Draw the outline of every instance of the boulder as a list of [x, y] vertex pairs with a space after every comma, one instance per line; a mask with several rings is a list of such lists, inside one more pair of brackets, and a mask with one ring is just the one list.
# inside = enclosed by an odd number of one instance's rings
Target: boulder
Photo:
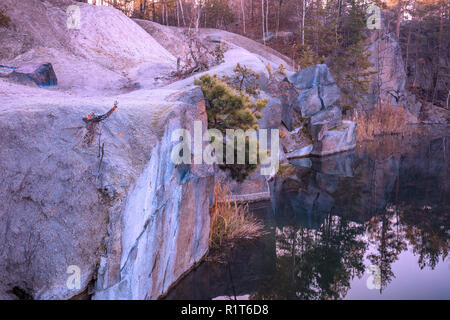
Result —
[[311, 144], [310, 139], [306, 136], [301, 127], [298, 128], [292, 131], [287, 131], [287, 129], [282, 126], [280, 129], [280, 144], [283, 151], [286, 155], [293, 152], [301, 149]]
[[285, 81], [282, 81], [279, 86], [280, 98], [282, 106], [281, 111], [281, 119], [284, 124], [288, 130], [293, 130], [299, 119], [300, 115], [295, 109], [294, 111], [295, 104], [299, 94], [299, 92], [286, 78]]
[[312, 88], [303, 90], [298, 97], [296, 101], [296, 104], [293, 109], [300, 113], [302, 117], [309, 117], [332, 105], [339, 97], [340, 92], [339, 88], [335, 85], [321, 87], [323, 86], [316, 86]]
[[331, 85], [323, 86], [318, 87], [320, 88], [320, 96], [322, 100], [325, 107], [328, 107], [332, 105], [339, 99], [340, 95], [340, 91], [339, 87], [335, 84]]
[[304, 157], [310, 154], [313, 148], [313, 146], [314, 145], [310, 144], [306, 146], [288, 153], [286, 153], [286, 157], [289, 159], [294, 158], [299, 158]]
[[302, 70], [288, 77], [288, 80], [298, 89], [302, 90], [309, 89], [318, 85], [325, 86], [336, 85], [335, 81], [333, 77], [329, 71], [327, 65], [323, 64], [317, 64], [319, 65], [312, 66]]
[[34, 83], [40, 87], [52, 87], [56, 86], [58, 82], [53, 67], [51, 63], [40, 64], [34, 63], [27, 63], [15, 69], [6, 76], [11, 79], [20, 83], [25, 84]]
[[302, 117], [308, 117], [313, 115], [325, 108], [331, 106], [339, 97], [340, 91], [333, 77], [325, 64], [320, 64], [304, 69], [288, 77], [288, 81], [293, 84], [293, 86], [302, 91], [295, 102], [296, 104], [294, 110], [299, 111]]
[[308, 89], [301, 92], [297, 99], [296, 103], [294, 106], [294, 110], [300, 113], [302, 117], [308, 117], [313, 115], [325, 108], [323, 101], [320, 97], [319, 88], [318, 86]]
[[[328, 68], [325, 64], [320, 64], [302, 70], [290, 76], [285, 80], [289, 85], [283, 84], [281, 92], [282, 113], [281, 120], [286, 126], [288, 130], [292, 132], [298, 125], [303, 125], [307, 127], [309, 135], [314, 144], [312, 153], [318, 155], [324, 155], [351, 149], [355, 145], [356, 133], [353, 127], [348, 125], [342, 125], [342, 111], [339, 106], [332, 105], [339, 99], [340, 91], [333, 77]], [[298, 141], [292, 141], [289, 138], [281, 143], [288, 159], [289, 158], [308, 155], [307, 149], [303, 149], [307, 145], [298, 145]]]
[[12, 67], [8, 66], [0, 65], [0, 77], [4, 77], [11, 74], [16, 68], [17, 67]]
[[331, 106], [313, 115], [310, 120], [310, 126], [314, 126], [314, 125], [326, 123], [328, 125], [328, 129], [330, 129], [334, 128], [338, 126], [342, 123], [342, 112], [340, 108], [336, 106]]
[[353, 149], [356, 145], [356, 122], [344, 120], [340, 126], [336, 128], [329, 130], [325, 127], [326, 125], [323, 126], [314, 140], [314, 147], [311, 153], [314, 155], [321, 156], [336, 153]]
[[292, 130], [296, 128], [301, 121], [301, 117], [300, 117], [299, 113], [296, 112], [293, 105], [289, 105], [283, 104], [282, 107], [282, 112], [281, 116], [283, 124], [285, 125], [288, 130]]
[[258, 120], [258, 125], [260, 129], [268, 129], [270, 128], [277, 129], [281, 126], [282, 108], [282, 104], [280, 98], [270, 98], [265, 108], [261, 111], [262, 115], [262, 118]]
[[307, 125], [308, 131], [313, 141], [320, 141], [327, 130], [333, 129], [341, 125], [342, 121], [342, 112], [340, 108], [335, 106], [332, 106], [319, 112], [312, 116], [309, 121]]
[[325, 133], [329, 128], [327, 123], [317, 123], [314, 125], [308, 125], [308, 132], [310, 135], [313, 142], [319, 141], [322, 140], [323, 137]]

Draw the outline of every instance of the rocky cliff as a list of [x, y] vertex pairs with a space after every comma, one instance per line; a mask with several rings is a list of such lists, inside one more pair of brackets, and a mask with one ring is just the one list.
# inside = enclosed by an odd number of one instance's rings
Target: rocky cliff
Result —
[[[204, 256], [208, 249], [209, 229], [209, 208], [214, 182], [214, 168], [207, 165], [176, 165], [170, 161], [172, 148], [176, 142], [172, 142], [172, 133], [179, 128], [185, 128], [193, 134], [193, 121], [201, 121], [205, 131], [207, 126], [202, 91], [198, 88], [175, 93], [175, 97], [181, 104], [168, 118], [161, 138], [152, 149], [150, 158], [129, 196], [124, 210], [116, 218], [122, 222], [119, 228], [114, 220], [110, 222], [111, 236], [107, 242], [110, 249], [107, 255], [101, 258], [94, 299], [155, 299], [167, 291], [169, 287]], [[121, 245], [121, 254], [114, 249]], [[117, 238], [120, 234], [121, 242]]]
[[[133, 299], [156, 298], [208, 251], [209, 215], [209, 194], [213, 177], [207, 169], [197, 166], [177, 168], [170, 161], [168, 154], [171, 147], [170, 137], [173, 130], [194, 120], [206, 121], [202, 94], [198, 87], [182, 91], [155, 91], [118, 96], [119, 108], [103, 125], [101, 138], [105, 153], [100, 157], [97, 143], [87, 147], [83, 140], [82, 117], [92, 111], [103, 114], [113, 104], [112, 99], [53, 97], [47, 101], [40, 99], [38, 89], [28, 90], [28, 100], [10, 100], [2, 106], [0, 114], [0, 130], [3, 136], [0, 142], [0, 169], [2, 178], [0, 216], [2, 231], [0, 293], [3, 298], [17, 298], [19, 291], [34, 299], [66, 299], [84, 291], [89, 283], [97, 281], [94, 288], [89, 289], [98, 299], [111, 297]], [[71, 264], [81, 269], [81, 286], [70, 290], [66, 284], [68, 278], [67, 269]]]
[[[139, 73], [130, 72], [142, 68], [174, 65], [175, 59], [147, 33], [117, 10], [80, 4], [82, 27], [79, 31], [65, 29], [65, 4], [29, 0], [15, 6], [7, 6], [13, 26], [1, 35], [3, 42], [18, 51], [10, 50], [11, 56], [2, 55], [2, 64], [17, 66], [27, 63], [53, 62], [59, 82], [57, 88], [43, 89], [32, 84], [24, 85], [10, 79], [0, 78], [0, 151], [0, 168], [2, 183], [0, 190], [0, 235], [3, 241], [0, 250], [0, 297], [10, 299], [68, 299], [83, 292], [96, 298], [155, 299], [204, 256], [208, 249], [210, 193], [214, 178], [210, 169], [199, 165], [177, 167], [170, 161], [171, 137], [173, 130], [180, 128], [191, 129], [194, 120], [206, 122], [202, 91], [190, 83], [176, 89], [142, 89], [127, 93], [121, 90], [123, 74], [129, 72], [134, 81], [140, 82]], [[97, 115], [105, 114], [113, 105], [118, 100], [118, 109], [96, 129], [94, 140], [87, 144], [88, 132], [82, 119], [93, 112]], [[138, 38], [132, 39], [107, 33], [102, 24]], [[21, 32], [27, 33], [29, 42], [24, 48], [15, 36]], [[80, 270], [80, 283], [67, 281]], [[145, 72], [144, 79], [153, 79]]]
[[382, 11], [381, 29], [373, 30], [368, 40], [368, 49], [370, 53], [369, 60], [372, 66], [371, 70], [377, 72], [371, 76], [369, 93], [367, 97], [368, 102], [367, 107], [372, 108], [379, 103], [402, 107], [411, 115], [410, 122], [417, 122], [419, 117], [422, 104], [416, 100], [415, 96], [406, 90], [406, 84], [407, 78], [405, 70], [405, 66], [402, 55], [402, 50], [395, 34], [389, 27], [393, 18], [391, 13]]

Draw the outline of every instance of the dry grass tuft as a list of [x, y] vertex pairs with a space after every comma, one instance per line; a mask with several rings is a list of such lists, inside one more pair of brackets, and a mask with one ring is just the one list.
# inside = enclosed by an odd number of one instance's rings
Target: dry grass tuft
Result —
[[371, 140], [380, 135], [397, 134], [404, 132], [407, 125], [407, 112], [401, 107], [397, 107], [390, 105], [382, 105], [377, 107], [365, 114], [361, 114], [356, 117], [357, 127], [357, 141]]
[[250, 214], [248, 210], [248, 205], [239, 204], [231, 200], [231, 194], [229, 186], [219, 182], [215, 184], [214, 193], [214, 204], [210, 208], [211, 223], [210, 232], [209, 245], [211, 249], [223, 248], [225, 246], [232, 246], [236, 241], [243, 240], [248, 240], [255, 239], [265, 234], [263, 223]]

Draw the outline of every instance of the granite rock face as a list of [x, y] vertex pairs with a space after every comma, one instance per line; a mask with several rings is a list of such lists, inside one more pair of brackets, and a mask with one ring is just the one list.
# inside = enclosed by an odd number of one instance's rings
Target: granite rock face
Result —
[[326, 123], [330, 129], [339, 126], [342, 122], [342, 112], [340, 108], [336, 106], [331, 106], [313, 115], [310, 120], [310, 125], [312, 126], [323, 123]]
[[[407, 114], [409, 123], [417, 123], [422, 106], [413, 93], [406, 91], [407, 77], [405, 66], [400, 45], [395, 33], [390, 28], [393, 24], [392, 22], [395, 18], [392, 13], [386, 11], [382, 11], [382, 19], [381, 29], [372, 33], [368, 41], [369, 43], [368, 50], [370, 53], [369, 61], [372, 65], [370, 70], [376, 72], [370, 76], [369, 91], [366, 98], [370, 102], [361, 106], [369, 110], [380, 104], [386, 104], [398, 107], [403, 108]], [[425, 72], [418, 72], [418, 78], [429, 77]], [[410, 68], [421, 64], [415, 64], [411, 62], [409, 64]]]
[[339, 98], [340, 91], [336, 83], [327, 66], [322, 64], [306, 68], [290, 76], [288, 79], [297, 89], [301, 90], [300, 94], [297, 99], [295, 108], [296, 112], [300, 111], [302, 117], [309, 117], [331, 105]]
[[282, 111], [281, 113], [282, 105], [280, 98], [270, 98], [265, 108], [261, 111], [262, 115], [262, 118], [258, 120], [258, 124], [259, 128], [270, 129], [278, 129], [281, 124], [281, 117]]
[[287, 78], [297, 89], [302, 90], [309, 89], [318, 86], [322, 86], [326, 87], [336, 85], [335, 81], [332, 75], [325, 64], [320, 64], [303, 69]]
[[299, 91], [286, 79], [279, 84], [280, 91], [280, 97], [282, 106], [281, 113], [281, 118], [282, 122], [288, 130], [292, 130], [296, 125], [296, 124], [300, 122], [301, 115], [296, 108], [296, 101], [299, 95]]
[[[384, 29], [378, 30], [371, 35], [370, 41], [370, 45], [368, 49], [371, 54], [369, 60], [374, 71], [380, 69], [378, 73], [371, 76], [370, 88], [368, 97], [370, 102], [369, 107], [373, 107], [377, 104], [379, 98], [381, 103], [389, 103], [397, 105], [400, 98], [405, 95], [406, 75], [404, 67], [401, 49], [394, 33], [389, 33], [384, 25]], [[378, 80], [378, 74], [380, 78]]]
[[205, 131], [207, 127], [206, 112], [200, 87], [192, 90], [179, 93], [179, 97], [183, 102], [182, 108], [177, 110], [178, 116], [171, 117], [166, 124], [163, 135], [152, 151], [150, 159], [130, 195], [122, 217], [122, 248], [120, 256], [114, 250], [101, 261], [94, 299], [156, 299], [167, 291], [171, 285], [175, 282], [202, 258], [208, 252], [209, 226], [209, 209], [214, 182], [214, 167], [204, 164], [186, 164], [176, 165], [170, 161], [172, 149], [177, 142], [171, 141], [173, 132], [180, 128], [185, 128], [193, 134], [193, 121], [201, 121]]
[[[0, 172], [3, 182], [0, 188], [0, 235], [3, 241], [0, 257], [0, 298], [15, 299], [25, 296], [35, 299], [67, 299], [86, 291], [95, 298], [154, 299], [166, 291], [170, 285], [193, 266], [208, 250], [210, 192], [214, 177], [210, 167], [191, 165], [175, 166], [170, 160], [172, 130], [185, 127], [190, 128], [195, 120], [206, 122], [202, 91], [197, 86], [183, 90], [168, 90], [141, 92], [115, 97], [119, 100], [119, 110], [105, 121], [102, 137], [105, 153], [100, 166], [97, 145], [85, 146], [76, 126], [83, 125], [81, 118], [93, 110], [97, 114], [105, 113], [113, 104], [113, 99], [72, 98], [65, 96], [53, 99], [51, 110], [31, 96], [28, 100], [6, 100], [5, 111], [0, 114], [0, 131], [4, 139], [0, 140]], [[71, 265], [80, 269], [80, 287], [67, 287], [70, 274], [66, 273]], [[35, 94], [43, 89], [31, 88]]]
[[289, 139], [285, 141], [283, 147], [288, 158], [302, 157], [306, 156], [310, 153], [317, 155], [325, 155], [348, 150], [354, 148], [356, 144], [356, 124], [348, 120], [344, 125], [342, 122], [342, 112], [341, 108], [333, 104], [339, 99], [340, 91], [326, 65], [322, 64], [307, 68], [296, 73], [287, 78], [288, 84], [284, 85], [282, 104], [282, 121], [293, 136], [302, 125], [306, 127], [314, 146], [310, 148], [305, 149], [305, 145], [288, 143]]
[[[394, 33], [382, 34], [376, 33], [372, 36], [373, 40], [368, 50], [372, 53], [369, 59], [375, 71], [377, 65], [381, 65], [379, 73], [380, 77], [378, 81], [377, 74], [373, 75], [370, 83], [371, 87], [369, 93], [369, 108], [375, 106], [379, 103], [407, 107], [406, 103], [404, 104], [406, 96], [405, 86], [406, 82], [406, 74], [404, 70], [404, 66], [400, 47]], [[378, 61], [383, 61], [382, 65]]]
[[350, 150], [356, 147], [356, 123], [351, 121], [343, 121], [341, 126], [335, 128], [330, 130], [326, 130], [316, 138], [318, 139], [314, 141], [314, 147], [311, 153], [314, 155], [322, 156], [340, 152]]
[[[132, 89], [138, 86], [149, 88], [159, 87], [165, 84], [153, 78], [165, 76], [176, 68], [176, 59], [145, 31], [122, 12], [110, 6], [96, 6], [72, 0], [54, 0], [50, 1], [30, 0], [22, 0], [19, 7], [16, 0], [2, 0], [1, 5], [6, 8], [6, 15], [11, 18], [10, 28], [3, 28], [0, 32], [0, 64], [19, 67], [28, 63], [40, 64], [50, 61], [57, 76], [59, 90], [68, 90], [81, 95], [95, 95], [99, 93], [120, 94], [126, 89]], [[80, 10], [80, 29], [70, 29], [67, 25], [69, 15], [67, 11], [69, 5], [76, 5]]]

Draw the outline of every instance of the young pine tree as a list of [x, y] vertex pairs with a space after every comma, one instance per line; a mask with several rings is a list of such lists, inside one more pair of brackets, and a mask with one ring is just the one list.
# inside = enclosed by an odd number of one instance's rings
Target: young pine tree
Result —
[[[216, 76], [207, 74], [195, 80], [195, 84], [201, 86], [205, 99], [205, 103], [208, 121], [208, 128], [212, 128], [220, 130], [225, 135], [227, 129], [239, 129], [246, 130], [251, 129], [258, 130], [258, 123], [257, 119], [261, 117], [260, 111], [267, 105], [267, 99], [251, 101], [250, 97], [242, 91], [238, 92]], [[234, 164], [225, 164], [218, 166], [224, 170], [229, 170], [231, 177], [239, 182], [241, 182], [257, 168], [257, 164], [249, 164], [249, 141], [247, 138], [245, 147], [246, 159], [246, 164], [236, 164], [237, 152], [235, 152], [235, 160]], [[241, 150], [237, 150], [237, 143], [233, 142], [235, 151], [244, 152]], [[226, 143], [224, 140], [224, 150], [226, 150]], [[226, 156], [224, 151], [224, 161]]]

